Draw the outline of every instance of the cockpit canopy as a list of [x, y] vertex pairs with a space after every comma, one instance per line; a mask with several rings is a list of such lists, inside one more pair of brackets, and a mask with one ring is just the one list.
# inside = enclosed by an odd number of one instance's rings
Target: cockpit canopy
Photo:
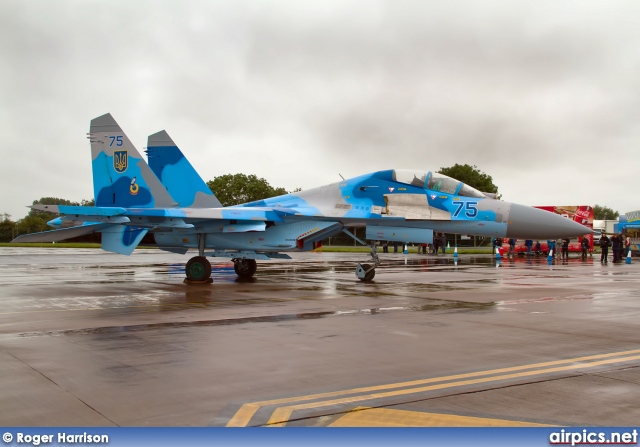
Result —
[[481, 198], [486, 198], [487, 196], [478, 190], [463, 183], [457, 180], [442, 174], [432, 172], [408, 170], [404, 169], [397, 169], [393, 171], [393, 179], [398, 182], [407, 184], [418, 187], [424, 188], [426, 183], [426, 189], [462, 196]]

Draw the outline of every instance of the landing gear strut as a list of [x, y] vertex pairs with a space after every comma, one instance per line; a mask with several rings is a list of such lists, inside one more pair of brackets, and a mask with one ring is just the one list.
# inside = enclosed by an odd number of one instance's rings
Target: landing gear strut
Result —
[[251, 278], [255, 273], [257, 269], [257, 264], [255, 259], [233, 259], [234, 265], [234, 269], [236, 273], [240, 278], [245, 279]]
[[211, 282], [210, 275], [211, 277], [211, 264], [204, 255], [205, 241], [206, 234], [197, 234], [198, 242], [198, 247], [199, 255], [190, 259], [185, 266], [185, 271], [187, 278], [185, 282], [189, 281], [198, 282]]
[[374, 278], [375, 274], [375, 270], [380, 264], [377, 252], [378, 241], [372, 241], [370, 246], [371, 250], [370, 257], [371, 255], [373, 265], [367, 264], [361, 264], [359, 263], [356, 269], [356, 276], [362, 281], [366, 282], [370, 281]]

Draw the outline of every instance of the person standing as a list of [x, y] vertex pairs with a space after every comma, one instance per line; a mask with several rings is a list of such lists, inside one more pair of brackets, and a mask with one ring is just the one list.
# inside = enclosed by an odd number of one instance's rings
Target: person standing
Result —
[[608, 250], [610, 243], [610, 239], [605, 235], [607, 234], [603, 233], [599, 241], [599, 245], [601, 249], [601, 263], [608, 263], [607, 256], [608, 258]]
[[515, 255], [515, 251], [516, 239], [514, 238], [509, 238], [508, 243], [509, 244], [508, 257], [512, 257]]
[[382, 244], [383, 249], [383, 253], [388, 253], [388, 241], [383, 241]]
[[555, 240], [547, 240], [548, 248], [548, 254], [552, 256], [555, 256], [555, 244], [556, 246]]
[[614, 234], [611, 239], [611, 242], [614, 260], [612, 262], [617, 263], [621, 262], [622, 258], [622, 251], [623, 243], [622, 236], [617, 234]]
[[440, 244], [440, 237], [438, 233], [434, 233], [433, 242], [434, 250], [434, 254], [437, 255]]
[[624, 256], [625, 258], [628, 257], [631, 250], [631, 240], [630, 236], [627, 235], [625, 239], [625, 244], [624, 242], [625, 249]]
[[562, 240], [562, 260], [567, 260], [568, 262], [568, 256], [569, 250], [568, 252], [570, 240], [567, 238], [566, 238]]
[[398, 242], [396, 241], [394, 241], [394, 253], [398, 253]]
[[440, 239], [440, 243], [443, 256], [444, 255], [446, 254], [446, 250], [447, 240], [446, 235], [443, 233], [442, 232]]
[[561, 239], [557, 239], [555, 245], [556, 248], [555, 252], [555, 256], [559, 259], [561, 259], [562, 253], [562, 248], [563, 240]]
[[582, 259], [585, 260], [587, 259], [587, 254], [590, 247], [589, 241], [586, 235], [582, 237], [581, 241]]
[[494, 254], [496, 253], [496, 249], [500, 251], [501, 255], [503, 253], [502, 248], [503, 241], [502, 238], [497, 238], [495, 239], [494, 240]]
[[527, 250], [527, 256], [530, 257], [532, 256], [533, 240], [526, 240], [525, 242], [525, 246]]

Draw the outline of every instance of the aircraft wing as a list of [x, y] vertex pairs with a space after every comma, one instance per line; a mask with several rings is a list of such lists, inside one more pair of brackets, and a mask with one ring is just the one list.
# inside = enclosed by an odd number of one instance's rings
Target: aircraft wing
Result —
[[[296, 210], [282, 207], [237, 207], [215, 208], [131, 208], [109, 207], [92, 207], [57, 205], [33, 205], [29, 207], [38, 210], [67, 215], [75, 220], [94, 221], [124, 224], [129, 223], [144, 227], [160, 227], [164, 226], [173, 227], [177, 226], [169, 219], [201, 219], [224, 220], [261, 221], [271, 221], [282, 222], [284, 216], [299, 214]], [[165, 220], [151, 219], [160, 217]]]
[[11, 242], [56, 242], [72, 238], [89, 234], [106, 229], [113, 225], [106, 223], [93, 223], [91, 224], [43, 232], [20, 235]]

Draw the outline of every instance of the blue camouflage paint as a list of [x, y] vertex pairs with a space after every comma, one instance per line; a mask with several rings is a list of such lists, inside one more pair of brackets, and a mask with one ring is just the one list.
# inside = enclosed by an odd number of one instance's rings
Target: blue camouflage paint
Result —
[[185, 159], [185, 157], [177, 146], [151, 146], [147, 148], [148, 162], [149, 166], [160, 180], [163, 180], [162, 170], [167, 166], [178, 164], [180, 161]]
[[292, 193], [284, 195], [248, 203], [232, 207], [225, 208], [225, 210], [231, 210], [241, 208], [266, 207], [273, 207], [273, 209], [276, 213], [293, 214], [299, 214], [307, 216], [322, 215], [321, 211], [316, 207], [312, 206], [309, 202], [302, 197]]
[[113, 157], [107, 155], [102, 151], [97, 158], [93, 160], [94, 184], [94, 194], [96, 206], [142, 207], [152, 207], [154, 203], [153, 198], [138, 166], [138, 163], [143, 162], [141, 159], [128, 156], [128, 168], [121, 174], [117, 173], [114, 167], [114, 162]]
[[[177, 146], [152, 146], [151, 143], [147, 149], [148, 163], [151, 169], [171, 195], [178, 203], [180, 207], [189, 207], [193, 205], [196, 200], [197, 193], [200, 193], [213, 198], [213, 194], [207, 185], [180, 150]], [[218, 202], [213, 205], [209, 204], [208, 206], [220, 206]]]
[[[115, 205], [126, 208], [151, 205], [153, 202], [150, 191], [146, 188], [139, 186], [138, 190], [136, 194], [131, 194], [130, 190], [132, 178], [125, 176], [115, 181], [111, 186], [101, 189], [95, 200], [97, 206], [104, 206]], [[136, 177], [136, 183], [139, 183]]]
[[145, 233], [146, 235], [147, 230], [143, 228], [133, 227], [125, 227], [125, 231], [123, 233], [122, 237], [122, 241], [125, 246], [130, 246], [135, 243], [136, 239], [142, 234], [143, 237]]
[[148, 228], [143, 228], [124, 226], [118, 226], [114, 225], [102, 231], [102, 244], [101, 246], [103, 250], [126, 255], [130, 255], [140, 242], [144, 236], [148, 233]]

